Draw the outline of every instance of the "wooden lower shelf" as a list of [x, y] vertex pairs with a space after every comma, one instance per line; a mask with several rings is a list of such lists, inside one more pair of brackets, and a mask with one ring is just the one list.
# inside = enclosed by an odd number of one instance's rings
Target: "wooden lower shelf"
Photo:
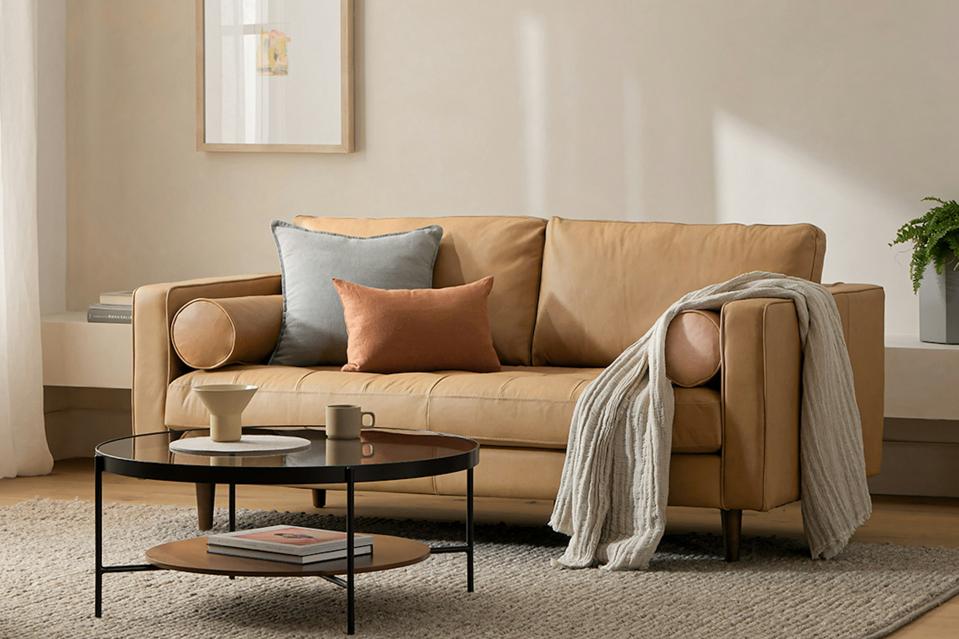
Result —
[[[307, 565], [293, 564], [207, 553], [207, 537], [198, 537], [193, 539], [173, 542], [156, 546], [146, 551], [146, 560], [159, 568], [197, 573], [237, 576], [288, 577], [295, 576], [330, 576], [347, 574], [347, 559], [336, 560]], [[373, 554], [357, 556], [354, 563], [354, 573], [362, 573], [386, 570], [418, 563], [429, 557], [430, 549], [428, 545], [416, 541], [394, 536], [373, 534]]]

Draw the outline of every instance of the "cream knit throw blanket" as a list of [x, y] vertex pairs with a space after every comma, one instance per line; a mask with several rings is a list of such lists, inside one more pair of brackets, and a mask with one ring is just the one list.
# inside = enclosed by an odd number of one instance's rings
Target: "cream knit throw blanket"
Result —
[[813, 558], [829, 558], [841, 552], [856, 529], [872, 514], [866, 479], [860, 416], [854, 394], [853, 379], [838, 311], [831, 294], [821, 286], [802, 279], [764, 272], [752, 272], [687, 294], [665, 311], [643, 337], [629, 347], [585, 389], [577, 402], [571, 424], [566, 459], [550, 525], [554, 530], [572, 536], [559, 564], [568, 567], [587, 567], [599, 564], [610, 570], [646, 569], [664, 532], [675, 397], [664, 370], [665, 336], [670, 322], [680, 311], [691, 309], [720, 309], [725, 303], [748, 298], [788, 298], [795, 302], [803, 351], [800, 466], [803, 522]]

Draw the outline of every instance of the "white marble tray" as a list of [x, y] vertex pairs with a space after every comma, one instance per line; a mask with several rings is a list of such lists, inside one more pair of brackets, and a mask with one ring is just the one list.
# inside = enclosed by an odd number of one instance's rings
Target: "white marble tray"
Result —
[[168, 448], [173, 452], [213, 456], [224, 455], [264, 456], [290, 453], [307, 449], [311, 447], [311, 441], [301, 437], [266, 435], [242, 435], [239, 442], [214, 442], [209, 436], [180, 439], [170, 443]]

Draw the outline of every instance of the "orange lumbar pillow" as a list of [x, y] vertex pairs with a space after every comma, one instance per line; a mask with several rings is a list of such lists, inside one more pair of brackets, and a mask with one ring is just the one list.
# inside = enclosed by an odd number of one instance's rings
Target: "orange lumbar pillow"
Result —
[[342, 371], [388, 373], [438, 370], [461, 370], [479, 372], [500, 371], [500, 363], [492, 344], [487, 299], [493, 287], [493, 276], [465, 285], [435, 289], [390, 290], [367, 287], [348, 281], [332, 278], [342, 303], [348, 337], [347, 362]]
[[182, 361], [192, 368], [201, 369], [211, 369], [239, 362], [252, 363], [264, 361], [272, 352], [276, 345], [282, 319], [283, 295], [270, 295], [215, 299], [203, 298], [195, 299], [180, 308], [172, 321], [171, 334], [174, 349]]
[[665, 350], [666, 374], [674, 384], [684, 387], [693, 387], [703, 385], [715, 376], [720, 367], [720, 317], [717, 312], [705, 310], [690, 310], [679, 313], [671, 322], [667, 330]]

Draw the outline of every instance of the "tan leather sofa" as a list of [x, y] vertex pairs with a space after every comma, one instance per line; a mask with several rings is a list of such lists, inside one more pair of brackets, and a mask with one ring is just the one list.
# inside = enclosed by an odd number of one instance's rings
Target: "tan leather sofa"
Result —
[[[821, 229], [805, 224], [783, 226], [697, 225], [509, 217], [460, 217], [369, 219], [297, 217], [295, 223], [313, 229], [366, 237], [436, 223], [445, 230], [435, 269], [434, 286], [442, 287], [496, 276], [489, 304], [494, 344], [504, 365], [502, 372], [483, 374], [452, 371], [390, 374], [343, 373], [334, 367], [301, 368], [252, 364], [207, 371], [188, 369], [171, 348], [170, 325], [175, 312], [191, 299], [278, 294], [281, 290], [280, 275], [242, 276], [143, 286], [136, 291], [134, 302], [134, 431], [139, 433], [205, 425], [208, 415], [189, 388], [203, 383], [240, 382], [260, 386], [243, 419], [250, 424], [322, 425], [327, 403], [356, 403], [376, 413], [378, 426], [459, 433], [477, 440], [484, 446], [475, 477], [476, 496], [552, 500], [557, 490], [573, 406], [582, 389], [627, 346], [643, 334], [666, 307], [686, 292], [752, 270], [766, 270], [821, 281], [826, 239]], [[717, 377], [699, 388], [675, 388], [676, 405], [668, 503], [723, 509], [728, 558], [735, 559], [741, 509], [765, 511], [800, 499], [799, 450], [801, 351], [794, 304], [780, 299], [753, 299], [728, 303], [721, 311], [721, 368]], [[879, 472], [882, 438], [883, 398], [883, 289], [869, 284], [831, 285], [839, 309], [854, 370], [869, 475]], [[464, 495], [465, 477], [452, 475], [364, 486], [372, 490], [447, 495]], [[137, 450], [144, 458], [166, 451]]]

